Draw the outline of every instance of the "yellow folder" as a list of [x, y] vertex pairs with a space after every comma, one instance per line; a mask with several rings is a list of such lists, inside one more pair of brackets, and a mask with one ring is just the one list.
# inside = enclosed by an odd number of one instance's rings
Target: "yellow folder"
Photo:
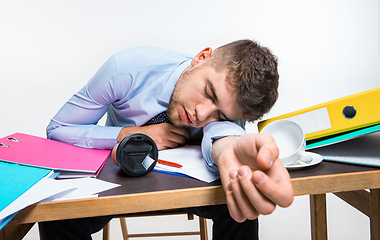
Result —
[[362, 92], [327, 102], [293, 112], [259, 122], [258, 125], [259, 132], [270, 122], [281, 119], [289, 119], [298, 123], [304, 129], [306, 141], [348, 131], [380, 123], [380, 87]]

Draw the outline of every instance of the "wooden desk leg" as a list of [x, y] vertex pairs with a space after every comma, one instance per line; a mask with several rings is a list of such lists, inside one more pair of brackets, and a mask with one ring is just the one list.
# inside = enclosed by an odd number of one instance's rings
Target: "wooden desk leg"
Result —
[[208, 240], [207, 229], [207, 220], [204, 218], [199, 217], [200, 229], [200, 239], [203, 240]]
[[326, 194], [319, 194], [317, 195], [310, 195], [310, 208], [311, 226], [312, 240], [327, 240], [327, 226], [326, 205]]
[[380, 240], [380, 189], [371, 189], [370, 192], [370, 213], [369, 215], [370, 219], [371, 239], [372, 240]]

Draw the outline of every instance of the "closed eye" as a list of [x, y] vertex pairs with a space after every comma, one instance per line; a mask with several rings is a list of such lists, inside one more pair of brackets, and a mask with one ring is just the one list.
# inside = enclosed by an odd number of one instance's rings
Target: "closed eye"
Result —
[[215, 99], [211, 95], [208, 91], [207, 85], [205, 85], [204, 92], [204, 96], [205, 94], [206, 98], [210, 100], [214, 103], [216, 103]]
[[[215, 91], [212, 82], [209, 80], [207, 80], [204, 89], [204, 94], [206, 98], [210, 100], [215, 104], [217, 104], [218, 100], [217, 95], [216, 96]], [[231, 121], [220, 111], [218, 111], [218, 117], [219, 121]]]

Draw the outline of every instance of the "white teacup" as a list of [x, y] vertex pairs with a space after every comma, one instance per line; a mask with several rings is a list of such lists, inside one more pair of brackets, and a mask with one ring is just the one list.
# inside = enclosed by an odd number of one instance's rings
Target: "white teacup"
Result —
[[267, 125], [262, 129], [261, 133], [267, 133], [273, 137], [279, 149], [279, 157], [284, 166], [290, 165], [296, 163], [297, 161], [301, 161], [305, 163], [310, 163], [312, 160], [312, 156], [305, 151], [306, 144], [305, 137], [304, 133], [300, 125], [290, 120], [283, 119], [272, 122]]

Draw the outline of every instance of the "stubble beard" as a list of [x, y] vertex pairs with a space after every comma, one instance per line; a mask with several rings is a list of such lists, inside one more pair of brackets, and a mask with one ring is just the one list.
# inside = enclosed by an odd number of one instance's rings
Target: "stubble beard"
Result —
[[180, 119], [179, 115], [180, 114], [176, 112], [176, 106], [178, 106], [180, 105], [177, 101], [173, 100], [173, 94], [172, 96], [169, 103], [167, 111], [168, 116], [170, 120], [173, 125], [179, 127], [183, 127], [185, 126]]
[[[184, 88], [183, 83], [187, 81], [188, 77], [188, 74], [194, 69], [192, 68], [185, 70], [180, 76], [175, 86], [169, 102], [167, 111], [168, 115], [169, 118], [173, 125], [179, 127], [184, 127], [186, 126], [182, 121], [180, 117], [180, 109], [184, 106], [178, 101], [180, 93], [179, 95], [180, 90]], [[176, 109], [177, 110], [179, 111], [177, 113]]]
[[182, 106], [178, 99], [179, 97], [178, 89], [181, 87], [178, 87], [178, 83], [181, 84], [182, 76], [180, 76], [179, 80], [178, 80], [176, 85], [171, 96], [168, 106], [167, 111], [168, 116], [173, 125], [179, 127], [185, 127], [185, 125], [182, 121], [179, 115], [180, 115], [180, 109]]

